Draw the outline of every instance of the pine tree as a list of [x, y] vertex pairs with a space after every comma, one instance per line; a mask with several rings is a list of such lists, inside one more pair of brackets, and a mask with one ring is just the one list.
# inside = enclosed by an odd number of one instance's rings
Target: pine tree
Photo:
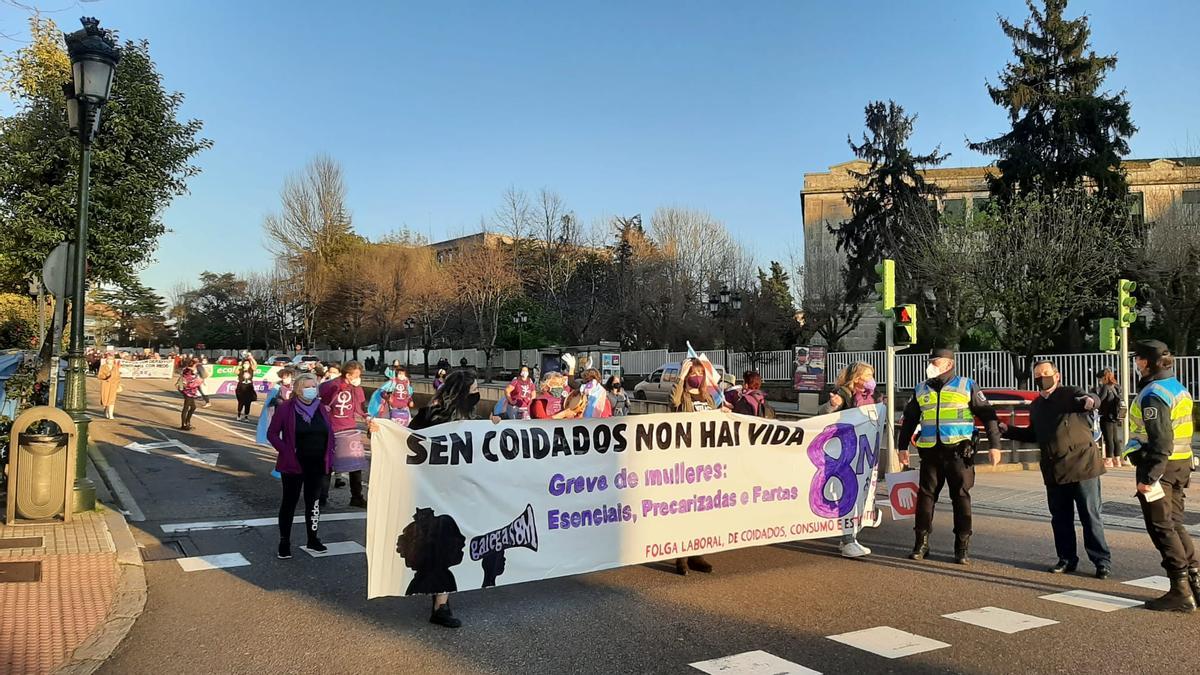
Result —
[[990, 190], [1003, 201], [1009, 201], [1020, 191], [1039, 191], [1049, 194], [1080, 187], [1088, 178], [1102, 197], [1122, 198], [1128, 190], [1119, 159], [1130, 151], [1127, 140], [1137, 130], [1130, 120], [1130, 105], [1123, 90], [1115, 95], [1100, 91], [1107, 73], [1117, 65], [1115, 55], [1099, 56], [1090, 48], [1090, 29], [1086, 15], [1071, 20], [1062, 17], [1068, 0], [1044, 0], [1040, 10], [1032, 0], [1026, 0], [1031, 14], [1020, 28], [1002, 17], [999, 22], [1003, 31], [1012, 41], [1015, 60], [1001, 73], [999, 86], [987, 85], [992, 101], [1008, 110], [1012, 130], [991, 140], [969, 144], [970, 149], [1000, 157], [996, 164], [1000, 174], [990, 177]]
[[883, 258], [894, 257], [906, 247], [906, 211], [922, 207], [940, 191], [923, 179], [921, 169], [938, 165], [949, 155], [939, 153], [939, 147], [924, 155], [914, 154], [907, 146], [917, 116], [905, 115], [904, 109], [893, 101], [874, 101], [865, 107], [866, 134], [857, 146], [848, 137], [848, 142], [855, 156], [871, 164], [866, 172], [849, 171], [859, 185], [844, 195], [852, 214], [849, 220], [827, 227], [837, 237], [837, 248], [848, 256], [845, 279], [849, 301], [856, 303], [864, 301], [872, 291], [877, 277], [873, 267]]

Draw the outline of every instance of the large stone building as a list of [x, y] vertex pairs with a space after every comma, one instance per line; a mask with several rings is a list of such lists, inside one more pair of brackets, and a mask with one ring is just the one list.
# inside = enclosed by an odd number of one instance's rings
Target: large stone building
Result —
[[[1143, 222], [1152, 223], [1181, 209], [1192, 219], [1200, 218], [1200, 157], [1124, 160], [1130, 192], [1130, 211]], [[867, 162], [856, 160], [831, 166], [827, 171], [805, 174], [801, 201], [807, 260], [829, 255], [833, 248], [826, 224], [842, 222], [851, 216], [843, 194], [857, 185], [850, 171], [863, 172], [870, 168]], [[941, 211], [960, 214], [968, 213], [986, 203], [989, 197], [986, 181], [988, 174], [995, 171], [995, 167], [969, 167], [965, 168], [933, 168], [923, 172], [925, 179], [945, 192], [938, 202]], [[857, 330], [843, 340], [843, 348], [850, 350], [871, 349], [875, 342], [879, 317], [878, 312], [870, 308]]]

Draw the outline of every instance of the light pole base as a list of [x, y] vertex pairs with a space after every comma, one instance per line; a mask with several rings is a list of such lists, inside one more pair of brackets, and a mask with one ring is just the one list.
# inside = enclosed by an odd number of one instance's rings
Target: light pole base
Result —
[[76, 477], [73, 489], [73, 508], [75, 513], [93, 510], [96, 503], [96, 489], [94, 484], [87, 475], [90, 416], [85, 413], [76, 413], [72, 415], [76, 424]]

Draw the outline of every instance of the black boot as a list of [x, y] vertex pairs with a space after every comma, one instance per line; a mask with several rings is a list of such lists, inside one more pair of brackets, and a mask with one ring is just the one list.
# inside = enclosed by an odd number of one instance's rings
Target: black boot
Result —
[[962, 565], [970, 565], [969, 553], [970, 535], [956, 536], [955, 549], [955, 563]]
[[703, 573], [711, 573], [713, 568], [711, 564], [702, 556], [692, 556], [687, 558], [687, 567], [692, 570]]
[[686, 576], [688, 573], [688, 569], [687, 562], [686, 558], [678, 558], [674, 560], [675, 564], [676, 573], [682, 576]]
[[1145, 603], [1146, 608], [1155, 611], [1162, 611], [1190, 613], [1196, 609], [1196, 603], [1189, 580], [1188, 570], [1170, 572], [1170, 590], [1160, 598]]
[[309, 535], [306, 548], [317, 553], [323, 553], [327, 551], [327, 548], [316, 535]]
[[908, 557], [913, 560], [923, 560], [929, 552], [929, 532], [916, 531], [916, 540], [912, 551]]
[[1189, 584], [1192, 590], [1194, 598], [1200, 606], [1200, 568], [1189, 568], [1188, 572], [1189, 580]]
[[290, 542], [287, 540], [281, 540], [278, 547], [277, 558], [283, 560], [290, 559], [292, 556], [290, 548]]
[[461, 626], [463, 622], [454, 616], [448, 603], [446, 603], [431, 612], [430, 622], [448, 628], [457, 628]]

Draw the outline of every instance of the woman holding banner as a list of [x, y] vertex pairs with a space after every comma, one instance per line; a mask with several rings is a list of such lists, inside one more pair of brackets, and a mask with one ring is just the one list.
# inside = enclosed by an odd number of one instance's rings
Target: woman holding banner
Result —
[[[428, 405], [420, 410], [409, 425], [412, 430], [420, 430], [448, 422], [479, 419], [477, 408], [480, 399], [475, 370], [456, 370], [447, 377], [443, 385], [435, 394]], [[433, 594], [430, 622], [447, 628], [456, 628], [462, 625], [462, 621], [454, 616], [449, 605], [449, 592]], [[447, 591], [453, 591], [457, 588], [448, 588]]]
[[278, 519], [280, 537], [277, 558], [291, 559], [290, 540], [295, 508], [303, 490], [305, 512], [306, 549], [319, 553], [327, 550], [318, 537], [320, 512], [319, 499], [325, 477], [332, 466], [334, 451], [334, 440], [331, 421], [319, 397], [317, 377], [311, 373], [302, 373], [296, 380], [297, 395], [280, 403], [271, 420], [267, 435], [268, 440], [278, 453], [276, 468], [282, 482], [282, 499]]
[[[873, 405], [877, 402], [875, 394], [876, 386], [873, 365], [860, 361], [847, 366], [839, 375], [836, 389], [830, 396], [829, 400], [817, 410], [820, 415], [839, 412], [857, 407]], [[843, 534], [840, 542], [839, 549], [843, 557], [854, 558], [862, 557], [870, 554], [871, 550], [857, 542], [856, 534], [853, 530]]]
[[[709, 390], [716, 387], [715, 372], [706, 367], [702, 357], [685, 360], [682, 364], [679, 378], [676, 382], [672, 394], [671, 401], [672, 411], [684, 413], [711, 411], [716, 410], [717, 406]], [[675, 559], [676, 573], [687, 576], [689, 569], [704, 573], [712, 573], [712, 566], [702, 555]]]

